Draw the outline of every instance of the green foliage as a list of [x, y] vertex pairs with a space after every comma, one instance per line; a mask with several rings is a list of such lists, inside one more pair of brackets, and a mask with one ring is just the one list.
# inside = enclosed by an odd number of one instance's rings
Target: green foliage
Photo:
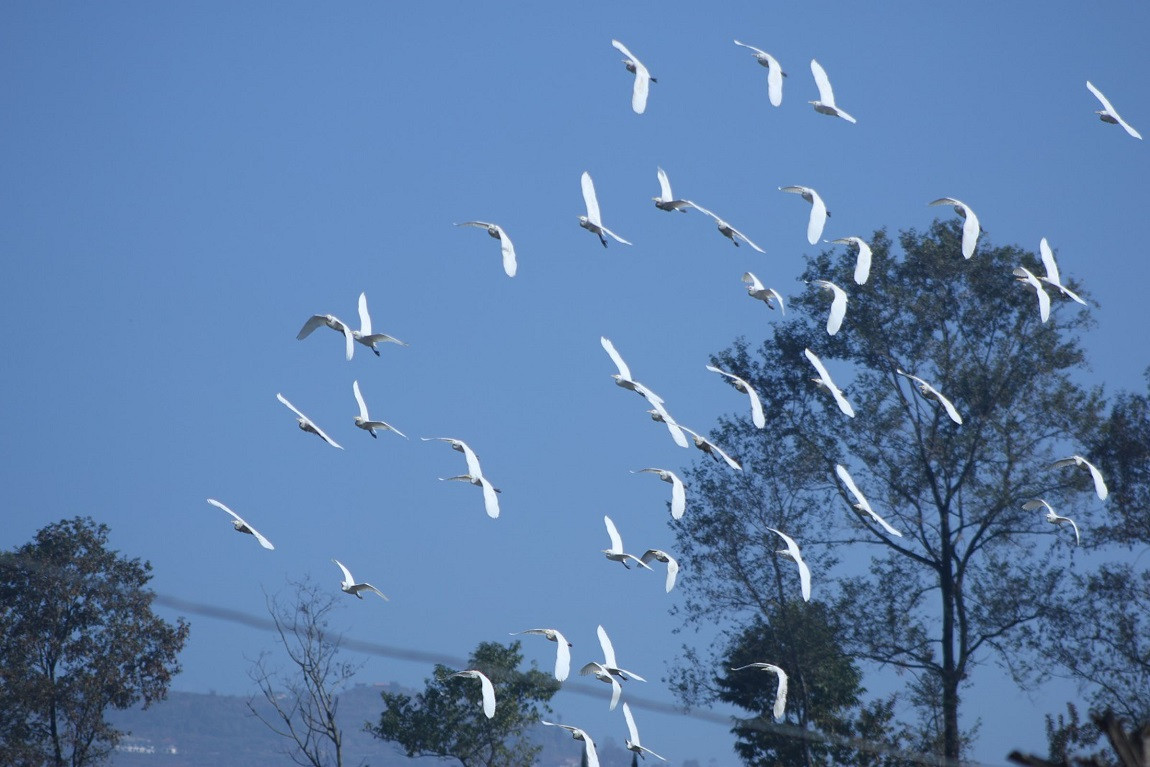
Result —
[[489, 642], [480, 643], [469, 660], [468, 668], [482, 671], [491, 681], [495, 690], [496, 703], [495, 716], [489, 720], [482, 711], [479, 681], [473, 679], [451, 677], [453, 670], [438, 664], [425, 690], [414, 697], [399, 693], [381, 693], [385, 707], [378, 725], [368, 724], [368, 728], [376, 737], [399, 744], [409, 756], [434, 756], [455, 758], [465, 767], [509, 767], [531, 764], [540, 749], [524, 737], [523, 731], [551, 709], [546, 704], [559, 688], [559, 682], [533, 667], [525, 672], [518, 670], [523, 658], [517, 641], [507, 646]]
[[49, 525], [39, 531], [33, 541], [0, 557], [0, 763], [8, 765], [87, 765], [106, 758], [121, 735], [103, 718], [107, 708], [124, 709], [140, 701], [145, 704], [164, 699], [172, 676], [179, 671], [177, 656], [188, 636], [188, 625], [181, 619], [172, 627], [150, 610], [154, 594], [145, 587], [151, 578], [149, 563], [123, 557], [107, 548], [108, 528], [82, 516]]
[[[766, 527], [778, 528], [797, 539], [812, 570], [814, 597], [828, 600], [841, 620], [839, 641], [851, 656], [907, 672], [922, 713], [918, 741], [953, 759], [961, 756], [965, 732], [959, 725], [960, 693], [974, 665], [995, 656], [1021, 680], [1034, 677], [1019, 650], [1034, 645], [1041, 621], [1060, 615], [1072, 538], [1021, 504], [1043, 496], [1068, 516], [1085, 507], [1091, 498], [1048, 463], [1071, 452], [1086, 450], [1103, 420], [1101, 392], [1076, 383], [1086, 362], [1076, 333], [1090, 322], [1088, 311], [1054, 297], [1050, 322], [1041, 324], [1034, 290], [1019, 285], [1010, 272], [1019, 264], [1040, 272], [1037, 255], [1014, 247], [993, 247], [984, 235], [972, 260], [961, 258], [957, 220], [899, 235], [899, 249], [882, 230], [873, 237], [874, 269], [866, 286], [853, 284], [854, 254], [824, 252], [809, 259], [803, 280], [829, 279], [849, 291], [845, 323], [834, 338], [824, 331], [829, 300], [816, 285], [789, 302], [786, 318], [775, 322], [773, 336], [754, 351], [742, 338], [715, 359], [716, 364], [750, 381], [764, 400], [766, 430], [755, 429], [744, 416], [723, 420], [712, 438], [743, 461], [744, 473], [700, 462], [687, 476], [700, 504], [676, 526], [681, 554], [695, 564], [696, 576], [684, 584], [686, 621], [737, 628], [775, 620], [779, 606], [798, 597], [795, 565], [775, 554], [779, 541]], [[858, 414], [849, 420], [811, 380], [813, 370], [802, 354], [806, 347], [821, 357]], [[835, 464], [845, 465], [876, 511], [905, 535], [894, 537], [852, 508], [855, 501], [835, 476]], [[938, 403], [924, 397], [898, 370], [923, 377], [955, 404], [965, 423], [956, 426]], [[859, 567], [860, 554], [869, 554], [869, 565]]]

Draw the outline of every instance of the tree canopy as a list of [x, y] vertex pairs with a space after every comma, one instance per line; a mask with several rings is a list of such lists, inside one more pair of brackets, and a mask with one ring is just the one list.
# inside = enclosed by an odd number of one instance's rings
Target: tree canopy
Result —
[[[724, 418], [712, 437], [743, 461], [743, 473], [702, 462], [688, 476], [699, 503], [691, 516], [675, 524], [681, 552], [695, 564], [696, 576], [683, 585], [687, 597], [681, 609], [689, 621], [726, 625], [728, 640], [746, 626], [778, 619], [779, 606], [799, 598], [794, 562], [776, 555], [779, 539], [766, 528], [781, 529], [799, 542], [812, 569], [813, 597], [832, 604], [847, 654], [907, 674], [909, 693], [921, 713], [919, 748], [958, 759], [966, 732], [959, 721], [960, 694], [977, 664], [994, 658], [1023, 680], [1032, 670], [1018, 651], [1035, 643], [1043, 620], [1058, 617], [1074, 540], [1071, 529], [1049, 523], [1041, 511], [1022, 509], [1029, 499], [1044, 498], [1063, 514], [1086, 520], [1098, 501], [1051, 461], [1088, 449], [1104, 417], [1101, 391], [1080, 383], [1086, 363], [1078, 332], [1090, 323], [1089, 311], [1053, 296], [1050, 322], [1042, 322], [1034, 289], [1017, 283], [1011, 271], [1021, 265], [1041, 274], [1037, 255], [1014, 246], [992, 246], [984, 235], [972, 259], [962, 258], [960, 221], [936, 222], [928, 232], [905, 231], [895, 245], [882, 230], [871, 241], [875, 267], [865, 285], [853, 283], [854, 254], [823, 252], [809, 259], [803, 277], [809, 286], [755, 351], [743, 338], [714, 358], [715, 364], [750, 381], [763, 400], [767, 427], [757, 430], [742, 416]], [[808, 347], [823, 360], [857, 414], [849, 419], [811, 378], [814, 370], [803, 357]], [[825, 328], [828, 301], [814, 280], [829, 280], [847, 289], [849, 301], [841, 331], [831, 337]], [[842, 465], [877, 512], [902, 535], [895, 535], [861, 512], [836, 467]], [[920, 377], [954, 404], [963, 422], [955, 423], [935, 395], [901, 373]]]
[[121, 734], [103, 718], [107, 708], [125, 709], [141, 701], [146, 705], [165, 698], [172, 676], [179, 671], [177, 656], [188, 636], [189, 627], [181, 618], [173, 626], [152, 613], [153, 592], [145, 587], [151, 578], [149, 562], [127, 558], [107, 548], [109, 528], [83, 516], [51, 524], [38, 531], [33, 541], [0, 556], [0, 713], [0, 762], [11, 765], [49, 765], [79, 767], [101, 761], [112, 751]]

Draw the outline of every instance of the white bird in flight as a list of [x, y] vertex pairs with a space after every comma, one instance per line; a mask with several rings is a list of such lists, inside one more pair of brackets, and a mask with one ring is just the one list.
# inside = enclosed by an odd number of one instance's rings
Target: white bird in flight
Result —
[[281, 393], [277, 393], [276, 398], [297, 415], [299, 428], [304, 431], [312, 433], [318, 436], [327, 443], [335, 448], [344, 449], [337, 443], [324, 432], [312, 421], [287, 400]]
[[800, 549], [795, 541], [789, 536], [774, 528], [765, 528], [780, 536], [785, 542], [787, 549], [779, 552], [795, 561], [798, 567], [801, 591], [804, 600], [809, 602], [811, 592], [810, 573], [809, 568], [802, 558]]
[[619, 680], [626, 681], [630, 679], [645, 682], [646, 680], [633, 672], [620, 668], [617, 663], [613, 645], [604, 627], [600, 624], [597, 628], [597, 634], [604, 656], [604, 662], [599, 665]]
[[816, 244], [821, 237], [827, 218], [831, 215], [822, 199], [814, 189], [804, 186], [793, 185], [779, 188], [779, 190], [788, 193], [800, 195], [804, 200], [811, 204], [811, 208], [808, 222], [807, 233], [808, 242], [812, 245]]
[[603, 664], [593, 661], [584, 665], [580, 670], [580, 675], [593, 675], [597, 680], [611, 684], [611, 697], [609, 705], [609, 710], [615, 709], [621, 696], [621, 686], [619, 682]]
[[857, 501], [851, 506], [858, 511], [866, 513], [883, 527], [890, 534], [901, 538], [903, 534], [892, 526], [873, 510], [868, 501], [857, 486], [844, 466], [836, 464], [835, 468], [836, 474]]
[[738, 391], [748, 395], [750, 402], [753, 425], [760, 429], [765, 428], [765, 420], [761, 403], [759, 396], [752, 386], [744, 379], [738, 376], [722, 370], [712, 365], [705, 365], [706, 369], [719, 374], [732, 380], [734, 388]]
[[718, 231], [731, 241], [735, 246], [739, 246], [738, 239], [742, 240], [755, 250], [761, 253], [765, 253], [765, 251], [740, 232], [725, 221], [709, 210], [700, 206], [694, 202], [690, 202], [690, 205], [714, 220], [717, 225]]
[[660, 396], [643, 384], [634, 379], [628, 366], [610, 340], [601, 335], [601, 345], [608, 354], [617, 368], [618, 372], [612, 376], [617, 386], [636, 392], [644, 397], [653, 407], [653, 411], [648, 411], [654, 420], [664, 423], [676, 444], [684, 448], [689, 447], [686, 438], [677, 422], [671, 417], [664, 406], [664, 401]]
[[1057, 288], [1061, 293], [1082, 305], [1088, 305], [1081, 297], [1062, 284], [1058, 267], [1051, 249], [1045, 237], [1040, 240], [1040, 256], [1046, 272], [1045, 276], [1038, 278], [1042, 281]]
[[749, 45], [736, 39], [734, 43], [739, 46], [750, 49], [754, 54], [756, 61], [762, 66], [768, 69], [768, 94], [770, 103], [776, 107], [781, 105], [782, 97], [783, 77], [787, 76], [775, 58], [766, 52], [754, 46]]
[[815, 285], [832, 294], [832, 303], [826, 327], [828, 334], [832, 336], [836, 334], [840, 328], [846, 313], [848, 297], [844, 290], [829, 280], [814, 280]]
[[745, 272], [742, 277], [742, 281], [747, 284], [747, 292], [751, 297], [762, 301], [772, 310], [775, 308], [772, 302], [777, 301], [781, 312], [785, 315], [785, 306], [782, 296], [774, 288], [766, 289], [757, 276], [750, 272]]
[[855, 245], [859, 249], [853, 278], [856, 283], [860, 285], [865, 284], [869, 277], [872, 259], [872, 251], [868, 243], [856, 236], [849, 236], [847, 237], [830, 240], [829, 242], [838, 244]]
[[977, 216], [969, 206], [955, 198], [943, 197], [928, 203], [929, 206], [951, 205], [957, 214], [964, 218], [961, 249], [964, 259], [970, 259], [974, 253], [979, 235], [982, 230]]
[[381, 355], [375, 344], [388, 342], [407, 347], [408, 344], [387, 334], [379, 333], [373, 333], [372, 324], [365, 293], [361, 292], [358, 302], [358, 312], [360, 320], [360, 329], [351, 331], [355, 341], [369, 348], [377, 356]]
[[1103, 476], [1099, 469], [1086, 459], [1078, 455], [1074, 455], [1068, 458], [1057, 460], [1051, 464], [1051, 468], [1062, 468], [1073, 465], [1087, 468], [1091, 474], [1097, 496], [1101, 500], [1105, 500], [1108, 495], [1108, 489]]
[[571, 733], [572, 738], [583, 742], [585, 749], [587, 767], [599, 767], [599, 762], [595, 746], [589, 735], [583, 730], [577, 727], [540, 720], [541, 724], [547, 726], [556, 726], [564, 729]]
[[609, 560], [621, 563], [625, 568], [630, 569], [628, 560], [632, 560], [641, 566], [649, 570], [653, 569], [644, 561], [635, 555], [625, 552], [620, 534], [610, 517], [605, 515], [604, 518], [605, 525], [611, 541], [611, 545], [609, 549], [602, 550], [606, 558]]
[[274, 545], [253, 527], [237, 514], [224, 504], [212, 498], [208, 498], [206, 502], [223, 510], [233, 517], [232, 523], [235, 530], [238, 532], [252, 535], [264, 549], [274, 550]]
[[677, 199], [673, 195], [667, 174], [661, 167], [657, 167], [657, 176], [660, 186], [660, 196], [652, 198], [656, 207], [665, 211], [677, 211], [685, 213], [687, 208], [693, 207], [689, 201]]
[[482, 706], [485, 716], [490, 719], [494, 717], [495, 713], [496, 704], [494, 688], [489, 678], [481, 672], [473, 669], [469, 669], [451, 674], [451, 678], [469, 678], [478, 679], [481, 685], [482, 701]]
[[1034, 274], [1024, 267], [1019, 266], [1014, 269], [1013, 273], [1016, 277], [1017, 281], [1033, 288], [1036, 292], [1039, 303], [1040, 318], [1043, 323], [1048, 322], [1050, 311], [1050, 300], [1049, 296], [1044, 289], [1041, 282]]
[[1074, 531], [1076, 539], [1076, 545], [1080, 545], [1080, 539], [1079, 530], [1076, 524], [1071, 518], [1059, 515], [1055, 512], [1048, 502], [1043, 499], [1033, 499], [1023, 504], [1023, 509], [1027, 510], [1046, 509], [1045, 520], [1053, 524], [1058, 525], [1066, 523], [1070, 524]]
[[685, 512], [685, 486], [681, 479], [672, 471], [659, 468], [646, 468], [630, 473], [654, 473], [663, 481], [672, 485], [671, 515], [673, 519], [681, 519]]
[[900, 369], [896, 369], [897, 374], [903, 376], [916, 382], [918, 390], [925, 399], [938, 401], [942, 405], [950, 419], [956, 424], [961, 425], [963, 421], [953, 404], [949, 400], [930, 384], [918, 377], [905, 372]]
[[633, 87], [632, 102], [633, 111], [638, 114], [643, 114], [645, 110], [650, 83], [657, 82], [656, 78], [650, 76], [648, 69], [620, 41], [612, 39], [612, 46], [626, 57], [623, 62], [627, 70], [635, 75]]
[[464, 454], [468, 471], [467, 474], [449, 478], [451, 480], [467, 481], [474, 485], [481, 487], [483, 491], [486, 513], [491, 519], [499, 518], [500, 511], [497, 494], [499, 492], [484, 475], [476, 455], [469, 445], [461, 440], [444, 437], [427, 438], [423, 437], [422, 441], [443, 441], [449, 443], [453, 449]]
[[855, 414], [852, 406], [846, 399], [842, 392], [834, 383], [829, 373], [821, 361], [808, 347], [803, 352], [820, 376], [813, 380], [816, 384], [830, 392], [840, 410], [846, 415], [853, 418]]
[[572, 645], [556, 628], [537, 628], [509, 634], [518, 635], [527, 634], [540, 635], [557, 644], [556, 660], [554, 674], [557, 681], [565, 681], [569, 674], [570, 664], [570, 649]]
[[604, 233], [609, 235], [621, 244], [632, 245], [632, 243], [622, 238], [609, 229], [602, 225], [599, 206], [593, 182], [588, 172], [584, 171], [581, 176], [581, 182], [582, 192], [587, 212], [585, 216], [579, 216], [580, 227], [597, 234], [604, 248], [608, 246]]
[[366, 404], [359, 387], [357, 379], [353, 383], [353, 392], [359, 408], [359, 415], [355, 417], [354, 422], [356, 426], [368, 432], [373, 438], [377, 437], [376, 430], [391, 431], [402, 437], [407, 438], [407, 436], [386, 422], [377, 420], [371, 420], [368, 411]]
[[781, 721], [784, 715], [788, 688], [788, 676], [778, 665], [762, 662], [761, 661], [730, 669], [735, 672], [751, 668], [772, 672], [778, 677], [778, 686], [772, 712], [776, 721]]
[[857, 122], [855, 118], [836, 106], [832, 87], [824, 69], [816, 60], [812, 58], [810, 66], [813, 75], [819, 92], [819, 99], [809, 102], [818, 113], [839, 117], [853, 124]]
[[673, 589], [679, 569], [678, 561], [669, 554], [662, 550], [658, 549], [648, 549], [641, 558], [642, 563], [648, 563], [652, 561], [658, 561], [667, 565], [667, 572], [665, 584], [665, 590], [667, 594]]
[[516, 255], [513, 243], [504, 230], [497, 224], [479, 221], [469, 221], [455, 224], [455, 226], [464, 226], [484, 228], [491, 237], [499, 240], [501, 249], [504, 272], [510, 277], [515, 277], [517, 270], [517, 264]]
[[625, 742], [626, 748], [645, 759], [644, 752], [649, 754], [661, 760], [666, 761], [666, 758], [643, 746], [640, 741], [639, 734], [628, 704], [624, 701], [623, 706], [624, 716], [628, 727], [629, 737]]
[[382, 593], [379, 589], [368, 583], [364, 582], [360, 583], [356, 581], [346, 566], [337, 559], [331, 560], [341, 569], [343, 576], [343, 580], [341, 583], [341, 590], [358, 598], [363, 599], [361, 591], [369, 591], [378, 595], [386, 601], [389, 601], [388, 597]]
[[697, 432], [685, 426], [680, 426], [683, 430], [692, 435], [696, 448], [718, 460], [726, 462], [728, 466], [735, 470], [742, 470], [741, 465], [718, 446]]
[[307, 320], [297, 335], [297, 340], [302, 340], [307, 337], [317, 328], [324, 325], [343, 334], [345, 338], [345, 358], [350, 361], [353, 357], [355, 340], [352, 329], [340, 319], [330, 314], [319, 315], [315, 314]]
[[1094, 96], [1101, 102], [1103, 109], [1095, 112], [1103, 122], [1120, 125], [1129, 135], [1140, 140], [1142, 139], [1141, 134], [1125, 121], [1114, 108], [1107, 98], [1089, 81], [1086, 82], [1087, 87]]

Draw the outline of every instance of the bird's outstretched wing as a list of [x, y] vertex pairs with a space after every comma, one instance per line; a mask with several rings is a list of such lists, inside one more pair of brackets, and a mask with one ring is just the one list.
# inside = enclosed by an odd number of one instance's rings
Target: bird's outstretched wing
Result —
[[[609, 516], [604, 515], [604, 520], [607, 531], [611, 541], [611, 551], [617, 553], [623, 553], [623, 545], [619, 534], [615, 525]], [[608, 665], [613, 665], [613, 659], [609, 658]]]
[[828, 106], [835, 106], [833, 90], [828, 77], [822, 66], [814, 59], [812, 59], [810, 66], [819, 94], [819, 101]]
[[660, 186], [660, 198], [667, 203], [674, 199], [668, 177], [665, 171], [660, 166], [657, 170], [657, 175]]
[[360, 417], [365, 421], [369, 421], [369, 413], [364, 399], [362, 395], [358, 384], [358, 380], [353, 380], [353, 392], [358, 405]]
[[601, 227], [600, 211], [594, 186], [592, 179], [588, 172], [584, 171], [581, 176], [581, 184], [582, 192], [586, 208], [588, 221], [593, 224]]

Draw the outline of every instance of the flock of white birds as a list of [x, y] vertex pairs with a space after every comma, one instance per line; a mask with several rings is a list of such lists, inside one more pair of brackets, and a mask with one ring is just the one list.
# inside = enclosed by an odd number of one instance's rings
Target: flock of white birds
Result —
[[[677, 446], [687, 448], [691, 445], [737, 472], [743, 469], [738, 461], [707, 438], [673, 418], [663, 398], [637, 379], [612, 342], [604, 336], [599, 341], [617, 370], [612, 376], [616, 384], [645, 398], [651, 419], [664, 425]], [[358, 307], [360, 326], [358, 331], [331, 313], [310, 316], [296, 336], [302, 341], [323, 325], [340, 333], [344, 341], [344, 356], [351, 361], [358, 343], [380, 356], [379, 344], [408, 345], [390, 335], [374, 332], [365, 294], [360, 293]], [[627, 552], [613, 519], [603, 516], [611, 546], [602, 552], [607, 560], [651, 571], [653, 561], [666, 565], [665, 591], [673, 590], [680, 567], [677, 559], [664, 550], [651, 548], [640, 554]], [[1039, 277], [1020, 265], [1014, 272], [1018, 280], [1037, 293], [1041, 321], [1048, 321], [1051, 300], [1044, 285], [1085, 306], [1085, 302], [1063, 284], [1052, 250], [1044, 237], [1039, 248], [1046, 274]], [[622, 697], [623, 681], [645, 681], [641, 676], [618, 666], [613, 645], [601, 624], [597, 631], [604, 659], [583, 664], [579, 672], [611, 685], [610, 710], [614, 710]], [[666, 172], [658, 167], [659, 196], [651, 198], [658, 209], [670, 212], [698, 211], [713, 220], [719, 232], [737, 247], [741, 242], [762, 253], [762, 248], [719, 216], [691, 200], [675, 198]], [[423, 441], [443, 441], [465, 457], [466, 473], [439, 479], [466, 482], [481, 488], [487, 516], [499, 518], [499, 491], [487, 477], [475, 452], [464, 440], [448, 437], [423, 437]], [[596, 235], [604, 248], [610, 238], [626, 246], [631, 243], [604, 225], [593, 179], [586, 171], [580, 179], [586, 212], [578, 217], [580, 226]], [[644, 114], [654, 78], [641, 60], [617, 39], [610, 44], [624, 55], [624, 67], [634, 75], [631, 105], [635, 113]], [[812, 246], [820, 241], [827, 218], [832, 215], [815, 189], [793, 184], [778, 189], [801, 197], [810, 204], [806, 238]], [[819, 98], [808, 102], [817, 113], [856, 123], [856, 118], [839, 107], [826, 72], [813, 58], [810, 66]], [[967, 260], [975, 256], [981, 225], [972, 207], [959, 200], [944, 196], [927, 204], [951, 206], [963, 220], [961, 256]], [[771, 54], [735, 39], [734, 44], [752, 50], [755, 60], [767, 70], [767, 96], [772, 106], [781, 106], [785, 73]], [[829, 394], [843, 415], [854, 418], [855, 411], [820, 359], [808, 348], [803, 352], [818, 376], [810, 380]], [[834, 467], [855, 508], [892, 536], [903, 535], [872, 508], [844, 466]], [[503, 270], [509, 278], [517, 274], [517, 255], [509, 234], [497, 223], [466, 221], [454, 225], [481, 228], [500, 243]], [[535, 628], [512, 633], [538, 635], [556, 644], [555, 678], [562, 683], [570, 672], [570, 643], [557, 628]], [[833, 336], [841, 329], [849, 303], [848, 291], [826, 279], [814, 282], [832, 297], [825, 332]], [[785, 546], [778, 554], [791, 558], [797, 567], [802, 599], [811, 599], [811, 574], [798, 543], [783, 531], [771, 528]], [[358, 411], [353, 424], [374, 437], [388, 430], [405, 439], [406, 435], [385, 421], [372, 419], [357, 379], [351, 384]], [[670, 469], [650, 467], [632, 473], [651, 473], [671, 485], [670, 514], [680, 520], [687, 511], [686, 489], [682, 480]], [[760, 397], [748, 381], [732, 373], [706, 365], [749, 399], [751, 423], [761, 430], [766, 424]], [[897, 373], [913, 382], [924, 399], [938, 403], [957, 428], [964, 421], [953, 403], [934, 385], [901, 369]], [[788, 678], [785, 669], [763, 660], [733, 670], [757, 669], [772, 672], [779, 681], [771, 713], [777, 721], [785, 714]], [[854, 283], [865, 284], [871, 271], [872, 249], [860, 236], [849, 236], [827, 241], [858, 249]], [[451, 676], [480, 681], [480, 707], [488, 718], [493, 717], [498, 703], [492, 681], [479, 669], [464, 669]], [[752, 272], [743, 274], [749, 296], [785, 313], [784, 297], [775, 288], [767, 288]], [[280, 393], [277, 399], [295, 414], [300, 429], [341, 450], [342, 446]], [[362, 600], [364, 591], [389, 599], [371, 583], [357, 581], [342, 561], [332, 559], [342, 573], [341, 590]], [[1099, 469], [1077, 454], [1054, 463], [1053, 468], [1080, 467], [1090, 471], [1098, 498], [1106, 499], [1108, 490]], [[275, 547], [257, 528], [215, 498], [207, 502], [229, 514], [236, 531], [251, 535], [267, 550]], [[1100, 120], [1121, 126], [1131, 137], [1142, 139], [1092, 83], [1085, 85], [1101, 103]], [[642, 745], [630, 706], [622, 704], [627, 731], [626, 748], [639, 755], [666, 759]], [[1045, 519], [1055, 525], [1069, 525], [1080, 542], [1079, 528], [1073, 519], [1057, 514], [1047, 501], [1038, 497], [1024, 504], [1026, 510], [1046, 510]], [[584, 744], [588, 765], [598, 767], [596, 747], [585, 729], [541, 720], [544, 725], [561, 727]]]

